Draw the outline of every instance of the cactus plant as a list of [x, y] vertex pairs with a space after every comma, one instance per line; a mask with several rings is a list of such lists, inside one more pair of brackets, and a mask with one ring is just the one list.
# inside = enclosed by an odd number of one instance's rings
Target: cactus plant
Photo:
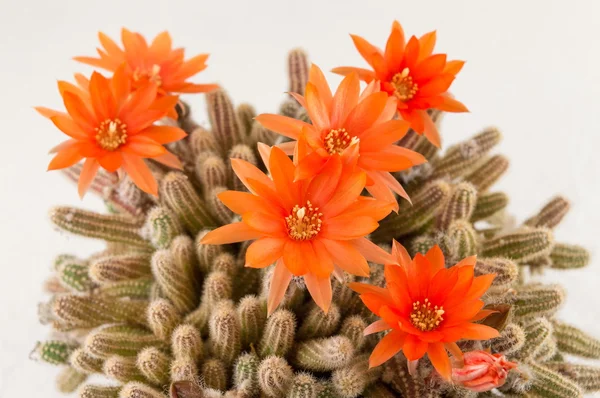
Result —
[[[371, 264], [371, 277], [342, 276], [333, 281], [332, 303], [327, 314], [312, 301], [301, 278], [294, 278], [278, 309], [267, 317], [267, 296], [274, 271], [244, 269], [246, 244], [215, 246], [200, 243], [212, 228], [238, 221], [215, 197], [226, 189], [246, 190], [233, 173], [228, 158], [244, 159], [264, 171], [257, 143], [285, 144], [283, 140], [252, 119], [256, 113], [248, 103], [235, 106], [225, 91], [216, 89], [207, 96], [211, 129], [197, 126], [186, 104], [180, 104], [178, 124], [190, 137], [169, 146], [182, 159], [183, 171], [171, 171], [151, 159], [151, 169], [160, 186], [158, 199], [147, 194], [134, 185], [101, 173], [91, 190], [104, 198], [109, 215], [68, 207], [55, 207], [49, 217], [60, 230], [106, 242], [106, 249], [85, 260], [62, 254], [55, 262], [53, 279], [46, 286], [49, 296], [43, 319], [54, 330], [52, 338], [36, 346], [39, 359], [64, 368], [57, 379], [60, 391], [71, 392], [78, 388], [80, 398], [142, 398], [225, 397], [421, 397], [471, 397], [475, 394], [431, 376], [432, 364], [426, 360], [410, 365], [400, 353], [379, 368], [368, 369], [368, 354], [382, 337], [381, 333], [365, 337], [362, 331], [375, 319], [345, 284], [354, 280], [379, 285], [383, 282], [383, 267]], [[509, 166], [505, 156], [490, 153], [502, 136], [496, 128], [488, 128], [467, 141], [450, 147], [442, 154], [422, 136], [411, 130], [400, 144], [429, 158], [429, 163], [395, 174], [396, 179], [404, 183], [413, 203], [401, 201], [399, 211], [386, 217], [369, 239], [385, 247], [395, 238], [414, 254], [438, 245], [445, 252], [449, 267], [467, 256], [478, 254], [475, 275], [496, 274], [494, 283], [483, 299], [489, 308], [500, 311], [482, 321], [500, 331], [500, 337], [484, 342], [463, 341], [464, 348], [489, 349], [523, 365], [518, 375], [513, 372], [499, 394], [514, 397], [575, 397], [600, 388], [597, 368], [564, 362], [563, 354], [600, 358], [600, 341], [554, 317], [565, 299], [561, 286], [540, 284], [527, 271], [539, 271], [540, 264], [559, 269], [576, 269], [588, 264], [589, 256], [585, 248], [555, 241], [552, 232], [568, 210], [568, 201], [558, 196], [520, 227], [512, 227], [504, 213], [509, 196], [491, 188]], [[302, 93], [310, 73], [305, 52], [294, 49], [288, 59], [291, 93]], [[281, 107], [281, 114], [308, 121], [302, 106], [288, 99]], [[85, 384], [88, 376], [103, 373], [112, 385]], [[65, 171], [74, 179], [82, 170], [78, 164]], [[439, 113], [431, 114], [433, 120], [439, 121]]]

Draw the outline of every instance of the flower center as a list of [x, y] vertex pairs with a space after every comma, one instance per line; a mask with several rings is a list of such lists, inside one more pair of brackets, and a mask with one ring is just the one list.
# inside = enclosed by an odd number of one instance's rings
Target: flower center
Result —
[[155, 63], [150, 69], [143, 70], [138, 67], [135, 70], [133, 74], [133, 78], [135, 82], [143, 81], [144, 82], [148, 81], [157, 84], [159, 87], [162, 83], [162, 79], [160, 73], [161, 67]]
[[100, 123], [101, 124], [95, 129], [96, 133], [95, 139], [104, 150], [113, 151], [126, 142], [127, 134], [127, 126], [118, 119], [108, 119]]
[[409, 74], [409, 68], [404, 68], [401, 72], [394, 75], [391, 83], [394, 88], [394, 95], [400, 100], [404, 102], [409, 100], [414, 97], [418, 90], [418, 85], [413, 82], [413, 78]]
[[305, 206], [301, 207], [298, 205], [294, 206], [290, 215], [285, 218], [288, 234], [293, 240], [309, 240], [315, 237], [320, 232], [322, 223], [322, 218], [323, 214], [319, 212], [319, 207], [313, 207], [311, 202], [307, 201]]
[[358, 139], [357, 137], [353, 137], [343, 128], [338, 129], [333, 129], [328, 132], [323, 139], [324, 145], [327, 150], [329, 154], [340, 154], [351, 144], [357, 141]]
[[426, 298], [423, 303], [417, 301], [413, 303], [413, 309], [410, 315], [411, 324], [421, 331], [431, 331], [437, 328], [443, 320], [444, 309], [440, 306], [432, 306], [430, 301]]

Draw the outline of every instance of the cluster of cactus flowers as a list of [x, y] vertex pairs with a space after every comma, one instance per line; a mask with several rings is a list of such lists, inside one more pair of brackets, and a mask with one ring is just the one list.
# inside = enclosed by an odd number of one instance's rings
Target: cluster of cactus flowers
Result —
[[[441, 152], [436, 145], [437, 129], [421, 136], [416, 125], [397, 144], [422, 155], [428, 162], [394, 174], [412, 201], [400, 201], [398, 212], [388, 215], [368, 238], [389, 253], [393, 239], [408, 249], [411, 257], [441, 247], [447, 268], [475, 255], [474, 275], [497, 275], [481, 298], [489, 315], [478, 322], [498, 331], [498, 337], [485, 340], [460, 339], [457, 346], [465, 352], [462, 366], [453, 369], [451, 381], [440, 376], [427, 356], [410, 362], [402, 351], [380, 366], [370, 367], [369, 357], [386, 333], [363, 333], [378, 318], [352, 289], [357, 282], [383, 288], [387, 282], [384, 265], [371, 263], [369, 277], [344, 274], [332, 280], [331, 302], [323, 312], [323, 301], [313, 299], [302, 277], [294, 276], [276, 308], [268, 308], [275, 269], [245, 267], [248, 242], [225, 245], [204, 244], [203, 239], [214, 229], [240, 220], [218, 197], [227, 190], [245, 191], [245, 186], [235, 174], [228, 159], [244, 160], [267, 173], [259, 143], [285, 146], [288, 142], [256, 121], [256, 112], [250, 104], [235, 105], [221, 88], [207, 93], [210, 130], [195, 123], [186, 104], [176, 105], [177, 119], [162, 119], [165, 124], [184, 130], [188, 136], [166, 146], [182, 163], [177, 171], [151, 159], [147, 165], [157, 183], [158, 195], [148, 193], [132, 178], [100, 170], [88, 189], [105, 199], [108, 215], [69, 207], [52, 208], [49, 218], [59, 230], [107, 242], [104, 250], [85, 259], [60, 254], [54, 262], [54, 273], [44, 286], [51, 298], [40, 306], [40, 320], [52, 327], [52, 338], [35, 346], [36, 357], [62, 368], [56, 382], [59, 390], [68, 394], [77, 390], [81, 398], [181, 398], [244, 397], [342, 398], [518, 396], [527, 397], [575, 397], [600, 389], [600, 368], [569, 361], [570, 356], [600, 359], [600, 341], [555, 317], [566, 296], [561, 286], [538, 283], [534, 278], [546, 268], [577, 269], [589, 263], [589, 253], [579, 246], [554, 241], [552, 232], [568, 211], [569, 203], [562, 197], [555, 198], [519, 227], [506, 212], [509, 196], [492, 188], [508, 167], [507, 157], [490, 154], [502, 135], [493, 127]], [[310, 68], [305, 54], [297, 49], [289, 54], [290, 93], [305, 94]], [[312, 118], [298, 102], [291, 98], [282, 104], [279, 114], [309, 123]], [[64, 173], [77, 181], [85, 166], [73, 165]], [[443, 112], [430, 109], [425, 116], [437, 125]], [[105, 375], [109, 382], [103, 382], [93, 375]]]

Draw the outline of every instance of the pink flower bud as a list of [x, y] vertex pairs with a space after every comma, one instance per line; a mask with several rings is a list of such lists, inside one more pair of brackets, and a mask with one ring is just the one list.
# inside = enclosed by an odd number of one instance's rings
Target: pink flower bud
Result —
[[478, 351], [464, 352], [464, 364], [462, 368], [456, 368], [452, 369], [452, 381], [474, 392], [485, 392], [501, 386], [505, 383], [508, 372], [512, 369], [517, 367], [517, 363], [506, 360], [505, 356], [500, 354], [492, 354], [486, 351]]

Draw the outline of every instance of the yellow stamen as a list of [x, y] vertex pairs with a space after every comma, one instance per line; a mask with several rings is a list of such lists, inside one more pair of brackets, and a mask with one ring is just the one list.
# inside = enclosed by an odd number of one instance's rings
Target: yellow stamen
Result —
[[320, 232], [322, 224], [322, 218], [323, 214], [319, 212], [319, 207], [313, 207], [311, 202], [307, 201], [305, 206], [301, 207], [298, 205], [294, 206], [290, 215], [285, 218], [288, 234], [293, 240], [309, 240], [315, 237]]
[[338, 129], [333, 129], [328, 132], [325, 136], [323, 141], [325, 147], [330, 154], [341, 154], [349, 145], [354, 143], [358, 141], [358, 137], [353, 137], [343, 128]]
[[407, 101], [413, 98], [416, 94], [418, 90], [418, 85], [413, 82], [413, 78], [409, 75], [410, 73], [409, 68], [404, 68], [401, 72], [394, 75], [391, 82], [394, 88], [394, 95], [401, 101]]
[[442, 306], [432, 306], [430, 301], [426, 298], [422, 304], [419, 300], [413, 303], [413, 310], [410, 315], [410, 321], [416, 328], [422, 331], [431, 331], [437, 328], [444, 319], [443, 315], [445, 312]]
[[154, 64], [149, 70], [143, 70], [138, 67], [135, 70], [133, 74], [133, 78], [135, 82], [142, 80], [151, 82], [157, 84], [159, 87], [162, 83], [162, 79], [160, 75], [160, 71], [161, 69], [160, 65]]
[[126, 142], [127, 136], [127, 126], [118, 119], [107, 119], [100, 123], [99, 127], [95, 128], [96, 134], [95, 138], [99, 145], [104, 149], [112, 152]]

